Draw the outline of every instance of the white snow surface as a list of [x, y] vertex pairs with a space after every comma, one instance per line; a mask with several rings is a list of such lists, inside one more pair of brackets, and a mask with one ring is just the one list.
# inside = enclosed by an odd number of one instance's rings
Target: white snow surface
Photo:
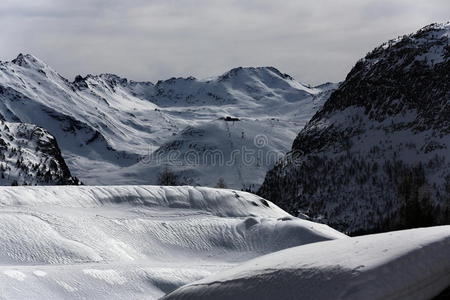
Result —
[[320, 299], [406, 299], [410, 300], [431, 299], [450, 285], [450, 226], [435, 227], [407, 230], [317, 243], [296, 247], [259, 257], [233, 268], [185, 286], [168, 295], [164, 299]]
[[348, 239], [348, 237], [326, 226], [293, 217], [276, 206], [253, 194], [232, 190], [192, 187], [122, 186], [92, 187], [88, 186], [0, 187], [0, 298], [11, 299], [125, 299], [157, 299], [183, 285], [222, 271], [252, 258], [290, 247], [333, 239]]

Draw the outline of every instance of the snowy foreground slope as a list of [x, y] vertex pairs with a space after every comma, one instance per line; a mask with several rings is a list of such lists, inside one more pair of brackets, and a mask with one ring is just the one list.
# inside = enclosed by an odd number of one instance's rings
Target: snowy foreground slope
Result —
[[322, 299], [431, 299], [450, 285], [450, 226], [442, 226], [401, 231], [316, 243], [284, 250], [257, 258], [236, 267], [180, 288], [163, 299]]
[[294, 218], [270, 202], [249, 193], [218, 189], [187, 187], [127, 186], [94, 187], [80, 186], [60, 187], [0, 187], [0, 296], [7, 299], [50, 299], [71, 298], [114, 299], [135, 298], [156, 299], [183, 285], [216, 273], [252, 258], [290, 247], [333, 239], [349, 238], [325, 225]]

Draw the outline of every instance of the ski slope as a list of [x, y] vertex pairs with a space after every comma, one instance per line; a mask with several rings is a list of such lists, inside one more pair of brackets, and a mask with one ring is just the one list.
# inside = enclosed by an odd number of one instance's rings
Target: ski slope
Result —
[[80, 186], [52, 187], [0, 187], [0, 295], [7, 299], [59, 299], [63, 298], [118, 299], [156, 299], [183, 285], [222, 271], [252, 258], [290, 247], [333, 239], [347, 239], [347, 237], [325, 225], [294, 218], [273, 204], [255, 195], [243, 192], [219, 189], [190, 187], [124, 186], [96, 187]]
[[442, 226], [401, 231], [323, 242], [287, 249], [260, 257], [233, 268], [180, 288], [163, 299], [313, 299], [317, 300], [340, 299], [391, 299], [424, 300], [433, 298], [450, 285], [450, 226]]

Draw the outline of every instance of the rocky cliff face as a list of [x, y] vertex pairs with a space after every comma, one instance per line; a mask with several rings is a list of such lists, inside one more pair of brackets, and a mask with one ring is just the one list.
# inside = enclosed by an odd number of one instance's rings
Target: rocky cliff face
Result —
[[47, 131], [41, 128], [30, 124], [20, 123], [12, 123], [0, 121], [0, 185], [75, 185], [79, 184], [78, 179], [72, 176], [62, 156], [59, 148], [54, 137], [50, 135]]
[[388, 42], [375, 49], [355, 65], [342, 85], [332, 95], [295, 139], [291, 152], [267, 175], [260, 194], [292, 212], [302, 212], [342, 230], [353, 233], [366, 232], [450, 222], [449, 206], [450, 196], [450, 67], [449, 24], [433, 24], [411, 34]]

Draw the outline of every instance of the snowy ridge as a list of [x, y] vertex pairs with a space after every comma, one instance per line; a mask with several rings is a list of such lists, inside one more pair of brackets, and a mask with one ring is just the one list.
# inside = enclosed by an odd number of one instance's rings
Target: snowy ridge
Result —
[[223, 270], [243, 261], [289, 247], [325, 240], [348, 237], [326, 226], [295, 218], [291, 216], [273, 204], [255, 195], [238, 191], [188, 187], [128, 186], [96, 187], [79, 186], [73, 187], [0, 187], [0, 225], [2, 232], [0, 239], [0, 288], [3, 297], [10, 299], [23, 298], [31, 299], [52, 298], [77, 298], [122, 299], [126, 297], [156, 299], [182, 285]]
[[[414, 58], [410, 63], [409, 68], [414, 64], [418, 62], [426, 65], [432, 67], [437, 64], [444, 62], [446, 58], [448, 43], [442, 42], [449, 39], [450, 33], [450, 23], [440, 24], [435, 23], [424, 27], [417, 32], [412, 34], [388, 41], [372, 51], [364, 60], [372, 66], [381, 60], [377, 57], [379, 53], [385, 54], [390, 53], [384, 50], [392, 50], [397, 51], [404, 47], [402, 44], [410, 43], [410, 47], [418, 49], [421, 53]], [[404, 63], [401, 61], [396, 62], [399, 64]], [[424, 48], [428, 50], [420, 51]], [[396, 67], [394, 64], [392, 68]], [[386, 57], [380, 58], [385, 59]], [[432, 44], [430, 48], [430, 43]]]
[[288, 249], [256, 258], [233, 268], [185, 286], [168, 295], [164, 299], [322, 299], [390, 299], [427, 300], [437, 295], [450, 285], [450, 226], [444, 226], [401, 231], [318, 243]]
[[[11, 62], [0, 62], [0, 115], [5, 121], [35, 124], [49, 131], [57, 140], [67, 163], [72, 172], [86, 184], [156, 184], [154, 173], [160, 172], [142, 162], [142, 158], [151, 154], [189, 126], [193, 127], [202, 126], [228, 116], [250, 120], [264, 128], [274, 128], [273, 132], [268, 131], [268, 138], [276, 138], [281, 131], [288, 130], [284, 144], [273, 144], [276, 151], [285, 153], [296, 134], [329, 96], [329, 86], [313, 88], [299, 83], [272, 67], [254, 68], [236, 68], [220, 76], [205, 80], [191, 78], [173, 78], [155, 83], [131, 81], [113, 74], [78, 76], [71, 83], [46, 64], [34, 56], [21, 54]], [[230, 187], [239, 188], [256, 183], [261, 184], [264, 174], [272, 165], [268, 165], [253, 173], [254, 177], [252, 183], [242, 179], [228, 183]], [[200, 185], [210, 184], [209, 178], [201, 172], [192, 180]], [[230, 178], [235, 170], [214, 169], [215, 173], [223, 172]], [[253, 133], [250, 126], [247, 136]], [[246, 125], [240, 131], [247, 132]], [[204, 143], [200, 138], [197, 143]], [[173, 171], [186, 172], [182, 169]]]
[[166, 106], [181, 105], [179, 106], [213, 104], [222, 105], [235, 103], [240, 104], [244, 103], [256, 107], [262, 104], [272, 104], [288, 101], [297, 101], [322, 92], [317, 88], [308, 87], [296, 81], [288, 75], [284, 74], [272, 67], [246, 68], [240, 67], [231, 70], [218, 77], [200, 80], [193, 77], [183, 78], [173, 78], [163, 81], [158, 81], [155, 86], [155, 92], [153, 96], [150, 100], [162, 106]]
[[45, 188], [37, 187], [15, 188], [1, 187], [0, 206], [34, 206], [51, 205], [55, 207], [68, 207], [91, 208], [116, 204], [133, 205], [152, 208], [174, 208], [200, 210], [216, 216], [231, 217], [245, 217], [252, 216], [281, 218], [291, 216], [275, 205], [254, 194], [238, 191], [200, 187], [183, 186], [175, 187], [153, 186], [82, 186], [64, 187], [50, 186]]

